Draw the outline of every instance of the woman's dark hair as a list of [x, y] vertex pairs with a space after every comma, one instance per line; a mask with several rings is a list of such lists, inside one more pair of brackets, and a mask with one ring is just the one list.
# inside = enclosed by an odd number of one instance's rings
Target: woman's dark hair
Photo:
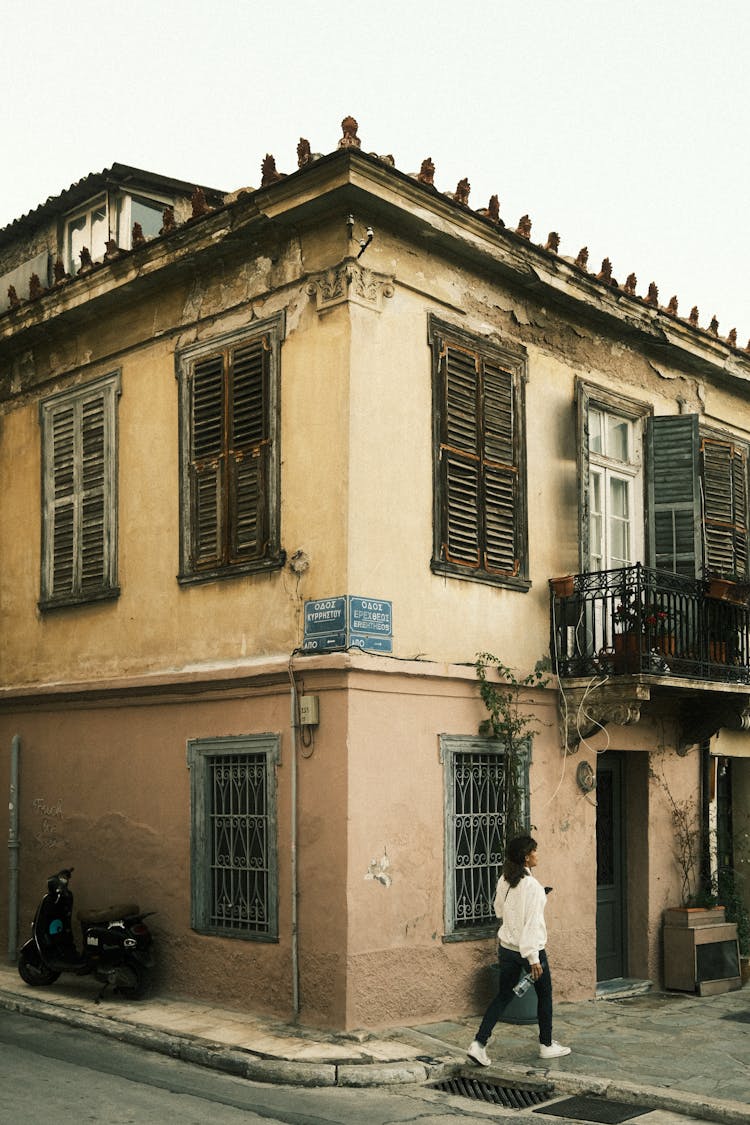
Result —
[[531, 836], [525, 835], [512, 839], [507, 846], [506, 855], [502, 873], [504, 878], [511, 888], [516, 887], [520, 881], [526, 874], [526, 856], [537, 848], [537, 843]]

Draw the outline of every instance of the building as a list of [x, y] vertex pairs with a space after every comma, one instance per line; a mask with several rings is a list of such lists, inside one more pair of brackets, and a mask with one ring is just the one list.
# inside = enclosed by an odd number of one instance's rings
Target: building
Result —
[[[622, 976], [661, 980], [661, 912], [681, 897], [668, 796], [701, 804], [716, 858], [722, 847], [742, 869], [741, 814], [747, 807], [748, 607], [707, 597], [704, 568], [747, 574], [748, 352], [696, 322], [610, 274], [560, 255], [555, 232], [537, 246], [528, 219], [505, 227], [495, 199], [474, 211], [465, 180], [449, 195], [436, 188], [430, 159], [413, 175], [362, 149], [351, 117], [336, 150], [318, 158], [300, 141], [298, 170], [283, 176], [267, 156], [261, 186], [225, 194], [117, 165], [87, 178], [0, 231], [0, 747], [20, 746], [18, 920], [3, 894], [0, 923], [14, 946], [51, 871], [72, 863], [82, 901], [136, 897], [154, 916], [163, 989], [327, 1025], [354, 1027], [470, 1011], [485, 1003], [494, 948], [491, 897], [498, 861], [505, 745], [478, 732], [485, 717], [474, 665], [478, 653], [493, 653], [522, 679], [544, 661], [550, 677], [522, 694], [522, 708], [535, 722], [524, 779], [545, 881], [556, 887], [547, 909], [558, 998], [593, 997], [598, 979]], [[549, 578], [575, 574], [573, 593], [550, 597]]]

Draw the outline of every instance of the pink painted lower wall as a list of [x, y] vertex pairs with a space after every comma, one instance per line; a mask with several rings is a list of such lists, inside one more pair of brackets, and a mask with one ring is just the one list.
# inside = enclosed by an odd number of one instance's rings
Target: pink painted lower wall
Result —
[[[291, 839], [293, 748], [287, 668], [280, 664], [274, 672], [221, 682], [193, 677], [190, 683], [153, 685], [147, 692], [92, 690], [6, 704], [0, 714], [0, 760], [7, 763], [12, 735], [21, 736], [20, 828], [20, 943], [50, 872], [74, 865], [74, 891], [84, 905], [132, 897], [157, 914], [151, 920], [159, 952], [159, 990], [290, 1018], [293, 998]], [[343, 656], [302, 660], [305, 692], [319, 697], [320, 724], [297, 750], [298, 939], [300, 1020], [310, 1024], [352, 1028], [476, 1013], [488, 1000], [494, 940], [445, 941], [445, 774], [440, 752], [440, 735], [475, 735], [483, 714], [472, 670]], [[281, 749], [278, 770], [279, 941], [268, 943], [202, 935], [191, 930], [190, 781], [185, 748], [190, 739], [268, 732], [278, 733]], [[596, 746], [567, 757], [561, 753], [555, 690], [535, 691], [531, 705], [539, 721], [531, 763], [531, 821], [539, 846], [539, 878], [555, 888], [547, 903], [548, 948], [558, 1000], [594, 997], [596, 981], [596, 800], [576, 783], [576, 765], [583, 756], [596, 763]], [[696, 761], [679, 758], [645, 726], [640, 749], [624, 747], [628, 762], [628, 884], [630, 973], [658, 978], [661, 910], [674, 895], [677, 882], [666, 814], [648, 767], [658, 753], [682, 793], [696, 784]], [[8, 932], [7, 892], [2, 891], [0, 925]], [[4, 801], [0, 831], [8, 832]]]

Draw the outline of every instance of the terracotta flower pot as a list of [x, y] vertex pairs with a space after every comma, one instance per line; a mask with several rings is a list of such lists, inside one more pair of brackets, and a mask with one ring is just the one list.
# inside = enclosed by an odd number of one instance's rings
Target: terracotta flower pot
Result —
[[562, 598], [572, 596], [574, 591], [574, 577], [570, 575], [554, 578], [549, 580], [550, 587], [555, 596]]

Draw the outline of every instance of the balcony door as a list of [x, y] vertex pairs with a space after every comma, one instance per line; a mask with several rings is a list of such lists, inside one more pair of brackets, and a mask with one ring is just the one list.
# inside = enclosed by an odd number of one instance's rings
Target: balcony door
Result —
[[635, 420], [604, 406], [589, 405], [588, 414], [588, 565], [586, 569], [598, 571], [624, 567], [642, 559], [644, 546], [643, 489], [640, 428]]

